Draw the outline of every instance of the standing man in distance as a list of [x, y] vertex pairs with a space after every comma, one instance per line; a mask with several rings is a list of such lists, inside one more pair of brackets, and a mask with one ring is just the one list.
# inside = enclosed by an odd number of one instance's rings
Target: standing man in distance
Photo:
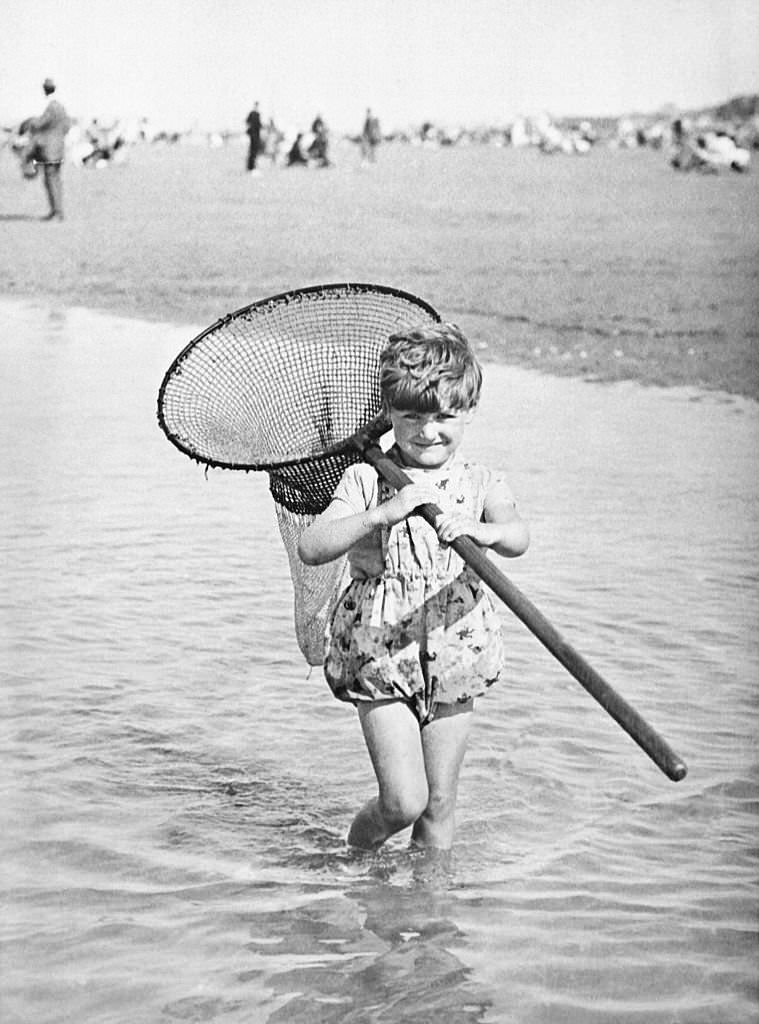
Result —
[[62, 165], [64, 157], [64, 142], [71, 123], [65, 108], [54, 96], [57, 85], [48, 77], [43, 84], [43, 90], [49, 101], [42, 115], [27, 122], [32, 137], [29, 157], [34, 163], [43, 166], [44, 184], [50, 207], [46, 220], [63, 220], [62, 189]]
[[246, 122], [247, 127], [246, 129], [249, 139], [249, 147], [247, 161], [247, 172], [256, 173], [256, 161], [260, 150], [261, 140], [261, 129], [262, 125], [258, 102], [256, 102], [247, 117]]
[[376, 149], [381, 140], [381, 134], [379, 120], [373, 113], [371, 108], [367, 108], [366, 114], [361, 136], [361, 143], [362, 163], [370, 162], [373, 163], [376, 161]]

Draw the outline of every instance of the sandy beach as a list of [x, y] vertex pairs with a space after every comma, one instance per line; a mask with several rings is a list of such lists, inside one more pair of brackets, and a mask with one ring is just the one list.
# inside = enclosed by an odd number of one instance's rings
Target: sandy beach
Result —
[[759, 398], [758, 322], [759, 180], [755, 174], [685, 175], [671, 170], [665, 152], [595, 150], [586, 157], [544, 156], [537, 152], [476, 146], [429, 150], [401, 145], [385, 146], [375, 167], [360, 169], [357, 148], [344, 142], [334, 147], [332, 169], [302, 171], [264, 165], [260, 178], [244, 174], [244, 149], [237, 145], [215, 150], [190, 146], [132, 148], [124, 165], [100, 170], [65, 167], [65, 223], [41, 223], [46, 206], [40, 181], [23, 182], [16, 159], [7, 151], [0, 153], [0, 294], [199, 328], [253, 301], [302, 285], [349, 280], [387, 284], [418, 294], [472, 336], [484, 360], [534, 367], [552, 373], [605, 381], [628, 379], [654, 385], [691, 385]]

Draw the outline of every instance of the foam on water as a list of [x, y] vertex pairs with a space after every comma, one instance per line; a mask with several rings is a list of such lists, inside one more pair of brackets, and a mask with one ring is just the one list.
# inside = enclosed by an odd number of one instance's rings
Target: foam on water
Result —
[[342, 841], [352, 813], [371, 788], [371, 771], [352, 712], [331, 699], [319, 673], [304, 666], [292, 636], [287, 569], [264, 476], [203, 471], [169, 446], [156, 425], [155, 404], [162, 373], [195, 331], [48, 307], [0, 303], [3, 340], [2, 630], [3, 643], [1, 1003], [4, 1022], [211, 1020], [256, 1022], [417, 1021], [454, 1022], [743, 1022], [756, 1018], [757, 809], [759, 805], [754, 684], [757, 674], [757, 405], [727, 396], [590, 384], [491, 365], [466, 451], [507, 472], [533, 530], [531, 551], [503, 568], [580, 651], [684, 755], [690, 775], [677, 786], [668, 781], [518, 622], [503, 610], [510, 651], [508, 679], [482, 701], [461, 783], [458, 837], [452, 865], [441, 865], [406, 850], [403, 836], [376, 857], [351, 858]]

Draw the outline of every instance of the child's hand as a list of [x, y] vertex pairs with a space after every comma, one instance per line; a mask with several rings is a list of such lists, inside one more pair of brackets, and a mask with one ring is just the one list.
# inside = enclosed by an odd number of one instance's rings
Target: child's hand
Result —
[[498, 554], [504, 557], [514, 557], [520, 555], [527, 549], [529, 542], [529, 532], [527, 526], [521, 519], [513, 505], [505, 504], [495, 509], [501, 517], [496, 521], [475, 521], [459, 514], [443, 513], [436, 518], [435, 527], [440, 541], [449, 544], [460, 536], [468, 536], [480, 547], [492, 549]]
[[464, 535], [471, 537], [474, 541], [483, 546], [487, 546], [487, 525], [462, 515], [453, 513], [443, 513], [435, 519], [435, 526], [439, 539], [443, 542], [449, 544], [458, 537]]
[[395, 525], [408, 517], [419, 506], [426, 503], [439, 504], [439, 492], [432, 486], [420, 483], [411, 483], [402, 488], [391, 498], [379, 506], [378, 510], [382, 515], [385, 525], [389, 527]]

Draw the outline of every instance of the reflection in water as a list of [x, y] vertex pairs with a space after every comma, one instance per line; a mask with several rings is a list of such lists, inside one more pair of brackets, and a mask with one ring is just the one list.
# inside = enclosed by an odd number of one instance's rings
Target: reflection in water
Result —
[[[347, 847], [341, 830], [330, 824], [313, 800], [313, 791], [287, 765], [258, 762], [248, 767], [251, 778], [225, 769], [229, 782], [218, 779], [208, 793], [213, 799], [174, 823], [172, 837], [193, 846], [210, 821], [217, 856], [227, 855], [239, 834], [255, 835], [255, 849], [264, 854], [255, 871], [261, 884], [290, 887], [297, 879], [297, 890], [271, 909], [257, 910], [242, 899], [240, 912], [250, 934], [243, 946], [256, 965], [242, 969], [236, 978], [241, 987], [256, 981], [275, 994], [276, 1007], [266, 1019], [272, 1023], [317, 1024], [341, 1020], [382, 1021], [478, 1022], [491, 1000], [460, 957], [467, 939], [456, 922], [455, 872], [450, 853], [402, 847], [402, 839], [375, 854]], [[215, 774], [211, 766], [184, 766], [184, 777]]]
[[467, 940], [455, 922], [455, 902], [449, 892], [451, 880], [447, 856], [419, 850], [395, 854], [365, 854], [356, 856], [370, 877], [358, 880], [339, 895], [325, 895], [285, 912], [270, 912], [254, 916], [252, 926], [254, 937], [246, 947], [264, 959], [273, 955], [280, 961], [292, 958], [311, 961], [271, 974], [266, 983], [285, 999], [268, 1019], [271, 1024], [324, 1024], [340, 1021], [403, 1021], [436, 1024], [476, 1024], [492, 1003], [486, 992], [473, 980], [471, 971], [457, 955]]

